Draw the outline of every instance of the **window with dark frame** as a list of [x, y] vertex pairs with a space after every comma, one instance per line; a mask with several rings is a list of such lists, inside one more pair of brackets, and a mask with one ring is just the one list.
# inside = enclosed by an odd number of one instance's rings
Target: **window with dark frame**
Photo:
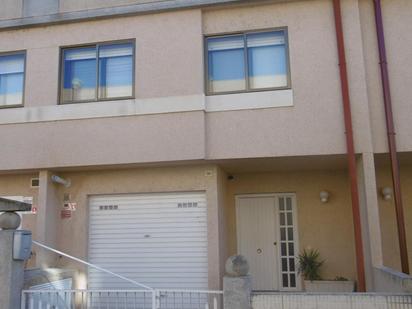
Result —
[[255, 32], [249, 32], [238, 34], [206, 37], [207, 53], [207, 94], [219, 94], [281, 89], [286, 89], [290, 88], [289, 63], [286, 29]]
[[123, 41], [77, 47], [71, 47], [62, 49], [60, 99], [60, 103], [69, 103], [99, 101], [114, 99], [124, 99], [133, 97], [134, 79], [134, 43], [130, 41], [125, 42]]
[[23, 105], [24, 91], [25, 69], [25, 52], [13, 52], [7, 53], [0, 54], [0, 107], [8, 107], [19, 106]]

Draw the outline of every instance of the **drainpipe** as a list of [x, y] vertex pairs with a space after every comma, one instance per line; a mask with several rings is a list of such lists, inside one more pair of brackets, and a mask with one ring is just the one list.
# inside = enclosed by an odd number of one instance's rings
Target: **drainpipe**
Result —
[[337, 45], [339, 60], [340, 77], [342, 94], [342, 98], [346, 135], [347, 157], [350, 180], [352, 207], [355, 241], [356, 262], [358, 286], [357, 287], [358, 292], [365, 292], [366, 290], [365, 270], [361, 223], [358, 187], [353, 133], [350, 101], [345, 51], [342, 21], [340, 0], [333, 0], [333, 4]]
[[405, 227], [403, 209], [401, 191], [400, 177], [395, 136], [394, 122], [393, 118], [389, 79], [387, 64], [385, 41], [381, 4], [381, 0], [374, 0], [376, 28], [379, 52], [383, 95], [385, 110], [385, 115], [387, 131], [389, 151], [391, 164], [392, 180], [394, 191], [394, 195], [398, 234], [401, 262], [402, 272], [409, 275], [409, 269], [407, 248]]

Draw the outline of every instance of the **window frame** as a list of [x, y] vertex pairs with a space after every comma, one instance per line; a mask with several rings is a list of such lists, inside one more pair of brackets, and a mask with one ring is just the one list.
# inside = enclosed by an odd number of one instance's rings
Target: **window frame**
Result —
[[[125, 39], [123, 40], [108, 41], [104, 41], [93, 43], [72, 45], [64, 46], [60, 46], [59, 51], [60, 54], [59, 59], [59, 80], [58, 97], [57, 99], [58, 105], [62, 105], [84, 103], [88, 103], [109, 101], [126, 100], [135, 99], [135, 83], [136, 53], [136, 39]], [[99, 50], [100, 46], [103, 46], [117, 44], [121, 44], [124, 43], [132, 43], [132, 61], [133, 59], [132, 68], [132, 96], [127, 96], [108, 98], [99, 98]], [[64, 51], [74, 49], [85, 48], [89, 47], [96, 47], [96, 83], [95, 92], [96, 94], [95, 99], [77, 100], [68, 102], [64, 102], [62, 97], [64, 85]]]
[[26, 72], [27, 60], [26, 62], [27, 56], [27, 51], [25, 50], [18, 50], [16, 51], [0, 52], [0, 58], [1, 56], [18, 55], [23, 55], [23, 66], [24, 70], [23, 75], [23, 84], [22, 99], [22, 103], [20, 104], [4, 105], [0, 105], [0, 109], [10, 108], [23, 107], [24, 107], [25, 103], [26, 77]]
[[[291, 77], [290, 62], [289, 46], [288, 31], [288, 26], [283, 27], [267, 28], [263, 29], [243, 31], [231, 32], [224, 33], [210, 34], [204, 36], [204, 68], [205, 72], [204, 77], [205, 77], [204, 81], [205, 93], [208, 96], [232, 94], [248, 93], [268, 91], [285, 90], [292, 89]], [[286, 62], [287, 82], [287, 86], [275, 87], [267, 87], [263, 88], [255, 89], [250, 88], [249, 73], [249, 66], [247, 42], [246, 37], [251, 34], [268, 33], [278, 31], [283, 31], [284, 35], [285, 43], [285, 54]], [[215, 38], [221, 38], [235, 36], [239, 36], [240, 34], [243, 38], [244, 44], [244, 55], [245, 77], [245, 86], [246, 86], [244, 90], [238, 90], [217, 92], [209, 91], [210, 82], [209, 81], [209, 62], [208, 39]]]

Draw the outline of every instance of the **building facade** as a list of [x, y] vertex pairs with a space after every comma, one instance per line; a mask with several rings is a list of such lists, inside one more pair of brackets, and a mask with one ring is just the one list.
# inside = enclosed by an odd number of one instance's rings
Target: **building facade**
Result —
[[[303, 290], [302, 282], [295, 259], [304, 249], [315, 248], [325, 261], [320, 273], [325, 280], [340, 277], [357, 280], [355, 242], [350, 183], [347, 167], [344, 117], [333, 4], [331, 0], [272, 1], [198, 0], [191, 1], [1, 0], [0, 21], [0, 195], [33, 197], [33, 212], [23, 215], [23, 226], [32, 230], [35, 240], [154, 287], [220, 289], [226, 257], [239, 253], [248, 257], [256, 290]], [[364, 258], [367, 291], [375, 291], [386, 282], [384, 270], [395, 276], [401, 269], [395, 208], [391, 190], [383, 197], [383, 187], [392, 189], [373, 0], [342, 0], [341, 4], [352, 115]], [[382, 7], [402, 189], [409, 259], [412, 263], [412, 193], [408, 190], [412, 185], [411, 85], [412, 3], [407, 0], [382, 0]], [[109, 285], [119, 287], [121, 283], [79, 266], [61, 256], [49, 254], [35, 246], [29, 266], [79, 269], [76, 286], [99, 288]], [[65, 185], [52, 181], [54, 174], [71, 182]]]

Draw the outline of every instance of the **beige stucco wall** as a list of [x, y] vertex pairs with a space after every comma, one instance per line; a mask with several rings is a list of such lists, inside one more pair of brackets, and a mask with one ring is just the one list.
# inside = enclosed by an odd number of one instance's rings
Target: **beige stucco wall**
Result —
[[[409, 34], [412, 30], [412, 2], [408, 0], [401, 0], [397, 1], [387, 0], [382, 0], [382, 10], [386, 45], [388, 68], [390, 81], [393, 110], [397, 143], [399, 151], [410, 151], [412, 148], [412, 142], [410, 126], [410, 120], [412, 117], [412, 110], [410, 102], [410, 98], [412, 95], [412, 90], [410, 86], [412, 83], [412, 74], [409, 73], [412, 66], [412, 60], [410, 56], [410, 51], [412, 47], [412, 38]], [[366, 66], [367, 82], [370, 112], [370, 116], [372, 128], [374, 151], [378, 153], [382, 153], [387, 152], [387, 147], [386, 130], [379, 62], [379, 56], [377, 48], [377, 41], [373, 5], [373, 1], [365, 0], [359, 0], [359, 6], [364, 54]]]
[[[38, 188], [31, 188], [31, 178], [37, 178], [39, 174], [34, 173], [30, 174], [8, 175], [0, 175], [0, 196], [18, 196], [33, 197], [33, 205], [37, 205], [38, 195]], [[22, 221], [23, 227], [29, 229], [35, 233], [36, 229], [35, 221], [31, 219], [36, 215], [30, 214], [23, 214]]]
[[[332, 1], [326, 0], [298, 1], [288, 3], [278, 3], [270, 5], [233, 8], [206, 11], [203, 15], [203, 30], [205, 34], [215, 34], [231, 32], [256, 30], [288, 26], [291, 78], [295, 106], [273, 109], [240, 111], [227, 113], [207, 113], [208, 156], [217, 157], [228, 157], [281, 156], [311, 154], [342, 153], [346, 151], [344, 132], [343, 115]], [[361, 40], [357, 0], [344, 0], [342, 4], [344, 30], [347, 43], [347, 61], [350, 84], [356, 148], [357, 152], [370, 151], [371, 147], [368, 117], [367, 98]]]
[[204, 159], [204, 112], [198, 111], [193, 112], [156, 115], [117, 117], [38, 123], [2, 125], [0, 132], [0, 140], [3, 145], [2, 156], [0, 163], [0, 170], [61, 167], [96, 165], [132, 164], [137, 163]]
[[95, 0], [59, 0], [60, 6], [60, 12], [67, 12], [83, 10], [101, 8], [108, 8], [112, 7], [129, 5], [134, 4], [143, 4], [147, 3], [158, 2], [158, 0], [107, 0], [103, 1]]
[[58, 96], [59, 46], [86, 44], [107, 41], [127, 39], [136, 39], [136, 81], [135, 85], [136, 97], [140, 98], [196, 94], [203, 93], [203, 65], [201, 60], [203, 54], [201, 34], [201, 19], [199, 10], [189, 10], [169, 13], [156, 14], [134, 17], [115, 18], [108, 20], [93, 21], [18, 30], [13, 30], [0, 32], [0, 51], [27, 50], [25, 106], [33, 106], [56, 105]]
[[[341, 154], [346, 152], [332, 5], [330, 0], [275, 2], [271, 4], [199, 10], [195, 9], [56, 25], [0, 32], [0, 51], [27, 50], [27, 69], [25, 106], [31, 108], [24, 117], [28, 121], [63, 110], [58, 104], [58, 79], [59, 47], [64, 46], [122, 39], [136, 39], [136, 98], [141, 99], [161, 97], [170, 99], [170, 104], [179, 104], [179, 98], [194, 95], [199, 101], [197, 112], [184, 112], [120, 117], [109, 115], [104, 118], [8, 124], [2, 124], [0, 140], [6, 150], [0, 165], [0, 170], [122, 164], [182, 160], [219, 159], [324, 154]], [[236, 31], [276, 28], [288, 26], [293, 98], [293, 107], [287, 107], [204, 113], [200, 102], [204, 92], [203, 35]], [[366, 103], [369, 94], [365, 78], [365, 54], [362, 49], [363, 33], [359, 19], [358, 0], [343, 0], [342, 4], [352, 102], [356, 150], [360, 152], [372, 151], [372, 141], [368, 118], [370, 112]], [[109, 102], [120, 109], [140, 109], [139, 104], [126, 106], [118, 102]], [[82, 110], [73, 105], [74, 115], [88, 111], [87, 104], [81, 104]], [[4, 120], [9, 110], [0, 110]], [[53, 108], [44, 111], [39, 107]], [[25, 143], [16, 143], [18, 139]]]
[[[379, 192], [379, 203], [383, 252], [384, 266], [392, 268], [396, 270], [401, 271], [399, 247], [395, 209], [393, 197], [389, 202], [382, 199], [381, 190], [384, 187], [392, 187], [391, 171], [389, 166], [378, 166], [376, 169], [377, 181], [377, 185]], [[409, 264], [412, 265], [412, 193], [410, 189], [412, 186], [412, 165], [401, 165], [400, 171], [402, 195], [406, 232], [407, 244], [408, 250]]]
[[[58, 111], [58, 84], [59, 48], [63, 46], [124, 39], [134, 39], [136, 43], [136, 95], [137, 99], [171, 96], [183, 96], [203, 93], [203, 55], [201, 25], [201, 14], [199, 10], [168, 13], [78, 23], [0, 32], [0, 51], [27, 50], [25, 107], [32, 108], [26, 115], [26, 120], [54, 111], [35, 109], [42, 106], [53, 106]], [[203, 111], [195, 112], [171, 113], [156, 115], [113, 117], [93, 119], [6, 124], [2, 124], [0, 138], [3, 148], [0, 170], [72, 166], [190, 160], [200, 159], [204, 158], [204, 118]], [[134, 110], [135, 106], [122, 106], [118, 112], [122, 114], [122, 108]], [[0, 110], [0, 114], [13, 110]], [[180, 104], [179, 99], [174, 99], [175, 104]], [[114, 106], [122, 101], [112, 102]], [[86, 110], [88, 104], [81, 104]]]
[[[345, 171], [337, 170], [333, 171], [288, 172], [272, 173], [254, 173], [234, 174], [234, 179], [228, 182], [226, 200], [228, 249], [228, 255], [236, 254], [236, 228], [235, 195], [241, 194], [296, 192], [298, 224], [298, 228], [300, 251], [306, 248], [318, 249], [322, 258], [326, 260], [321, 272], [323, 278], [333, 279], [337, 276], [343, 276], [354, 280], [356, 276], [353, 228], [350, 195], [347, 176]], [[324, 204], [320, 202], [319, 193], [322, 189], [331, 192], [330, 201]]]
[[[27, 50], [27, 68], [25, 106], [34, 109], [25, 114], [27, 122], [44, 114], [51, 115], [58, 110], [58, 81], [59, 47], [64, 46], [122, 39], [136, 39], [136, 99], [163, 97], [170, 98], [171, 104], [179, 104], [179, 98], [194, 94], [200, 101], [204, 93], [203, 35], [216, 34], [238, 31], [288, 27], [293, 97], [293, 107], [286, 107], [203, 113], [202, 107], [197, 107], [198, 113], [176, 113], [172, 116], [156, 115], [145, 115], [121, 118], [108, 115], [109, 119], [50, 121], [34, 123], [2, 124], [0, 142], [9, 150], [4, 153], [0, 170], [89, 165], [141, 163], [145, 162], [205, 159], [219, 159], [345, 153], [344, 131], [332, 1], [326, 0], [276, 2], [272, 3], [197, 9], [116, 18], [4, 31], [0, 31], [0, 51]], [[357, 152], [381, 152], [386, 150], [385, 129], [372, 6], [372, 0], [342, 0], [342, 9], [356, 148]], [[410, 36], [402, 35], [410, 30], [411, 2], [407, 0], [397, 1], [383, 0], [383, 7], [398, 145], [400, 150], [412, 150], [412, 141], [408, 124], [412, 110], [409, 103], [411, 78], [404, 69], [412, 65], [408, 52], [412, 44]], [[118, 148], [126, 149], [121, 155], [109, 148], [102, 152], [106, 138]], [[135, 137], [143, 152], [129, 148]], [[100, 128], [115, 128], [115, 137]], [[81, 104], [84, 109], [76, 109], [75, 115], [87, 110], [87, 104]], [[46, 106], [56, 108], [48, 111], [35, 108]], [[10, 111], [0, 110], [4, 120]], [[154, 134], [159, 130], [173, 133], [172, 137], [166, 133]], [[87, 8], [94, 1], [82, 1]], [[55, 133], [47, 140], [38, 138], [51, 134]], [[43, 149], [48, 149], [52, 156], [43, 153]], [[172, 156], [165, 150], [174, 149]], [[87, 145], [84, 151], [77, 145]], [[139, 109], [138, 104], [129, 108]], [[26, 141], [19, 145], [16, 140]]]
[[[87, 260], [88, 234], [88, 196], [102, 194], [174, 192], [205, 191], [206, 195], [208, 211], [208, 253], [209, 275], [209, 288], [214, 289], [221, 288], [221, 264], [224, 259], [220, 252], [224, 245], [220, 243], [220, 232], [223, 228], [218, 218], [222, 201], [222, 186], [217, 183], [222, 176], [221, 172], [216, 166], [205, 165], [203, 166], [194, 166], [159, 168], [130, 169], [82, 172], [58, 173], [61, 177], [71, 180], [72, 184], [69, 189], [59, 185], [51, 184], [54, 188], [57, 196], [57, 203], [50, 206], [62, 209], [64, 194], [70, 194], [71, 201], [77, 203], [77, 208], [70, 219], [57, 218], [56, 244], [57, 248], [71, 255]], [[79, 263], [60, 257], [55, 266], [60, 267], [72, 267], [80, 269], [84, 269]], [[85, 287], [84, 272], [75, 278], [79, 287]], [[36, 253], [41, 249], [34, 247]]]
[[23, 0], [1, 0], [0, 4], [1, 4], [0, 16], [0, 20], [18, 18], [22, 16], [22, 12]]

